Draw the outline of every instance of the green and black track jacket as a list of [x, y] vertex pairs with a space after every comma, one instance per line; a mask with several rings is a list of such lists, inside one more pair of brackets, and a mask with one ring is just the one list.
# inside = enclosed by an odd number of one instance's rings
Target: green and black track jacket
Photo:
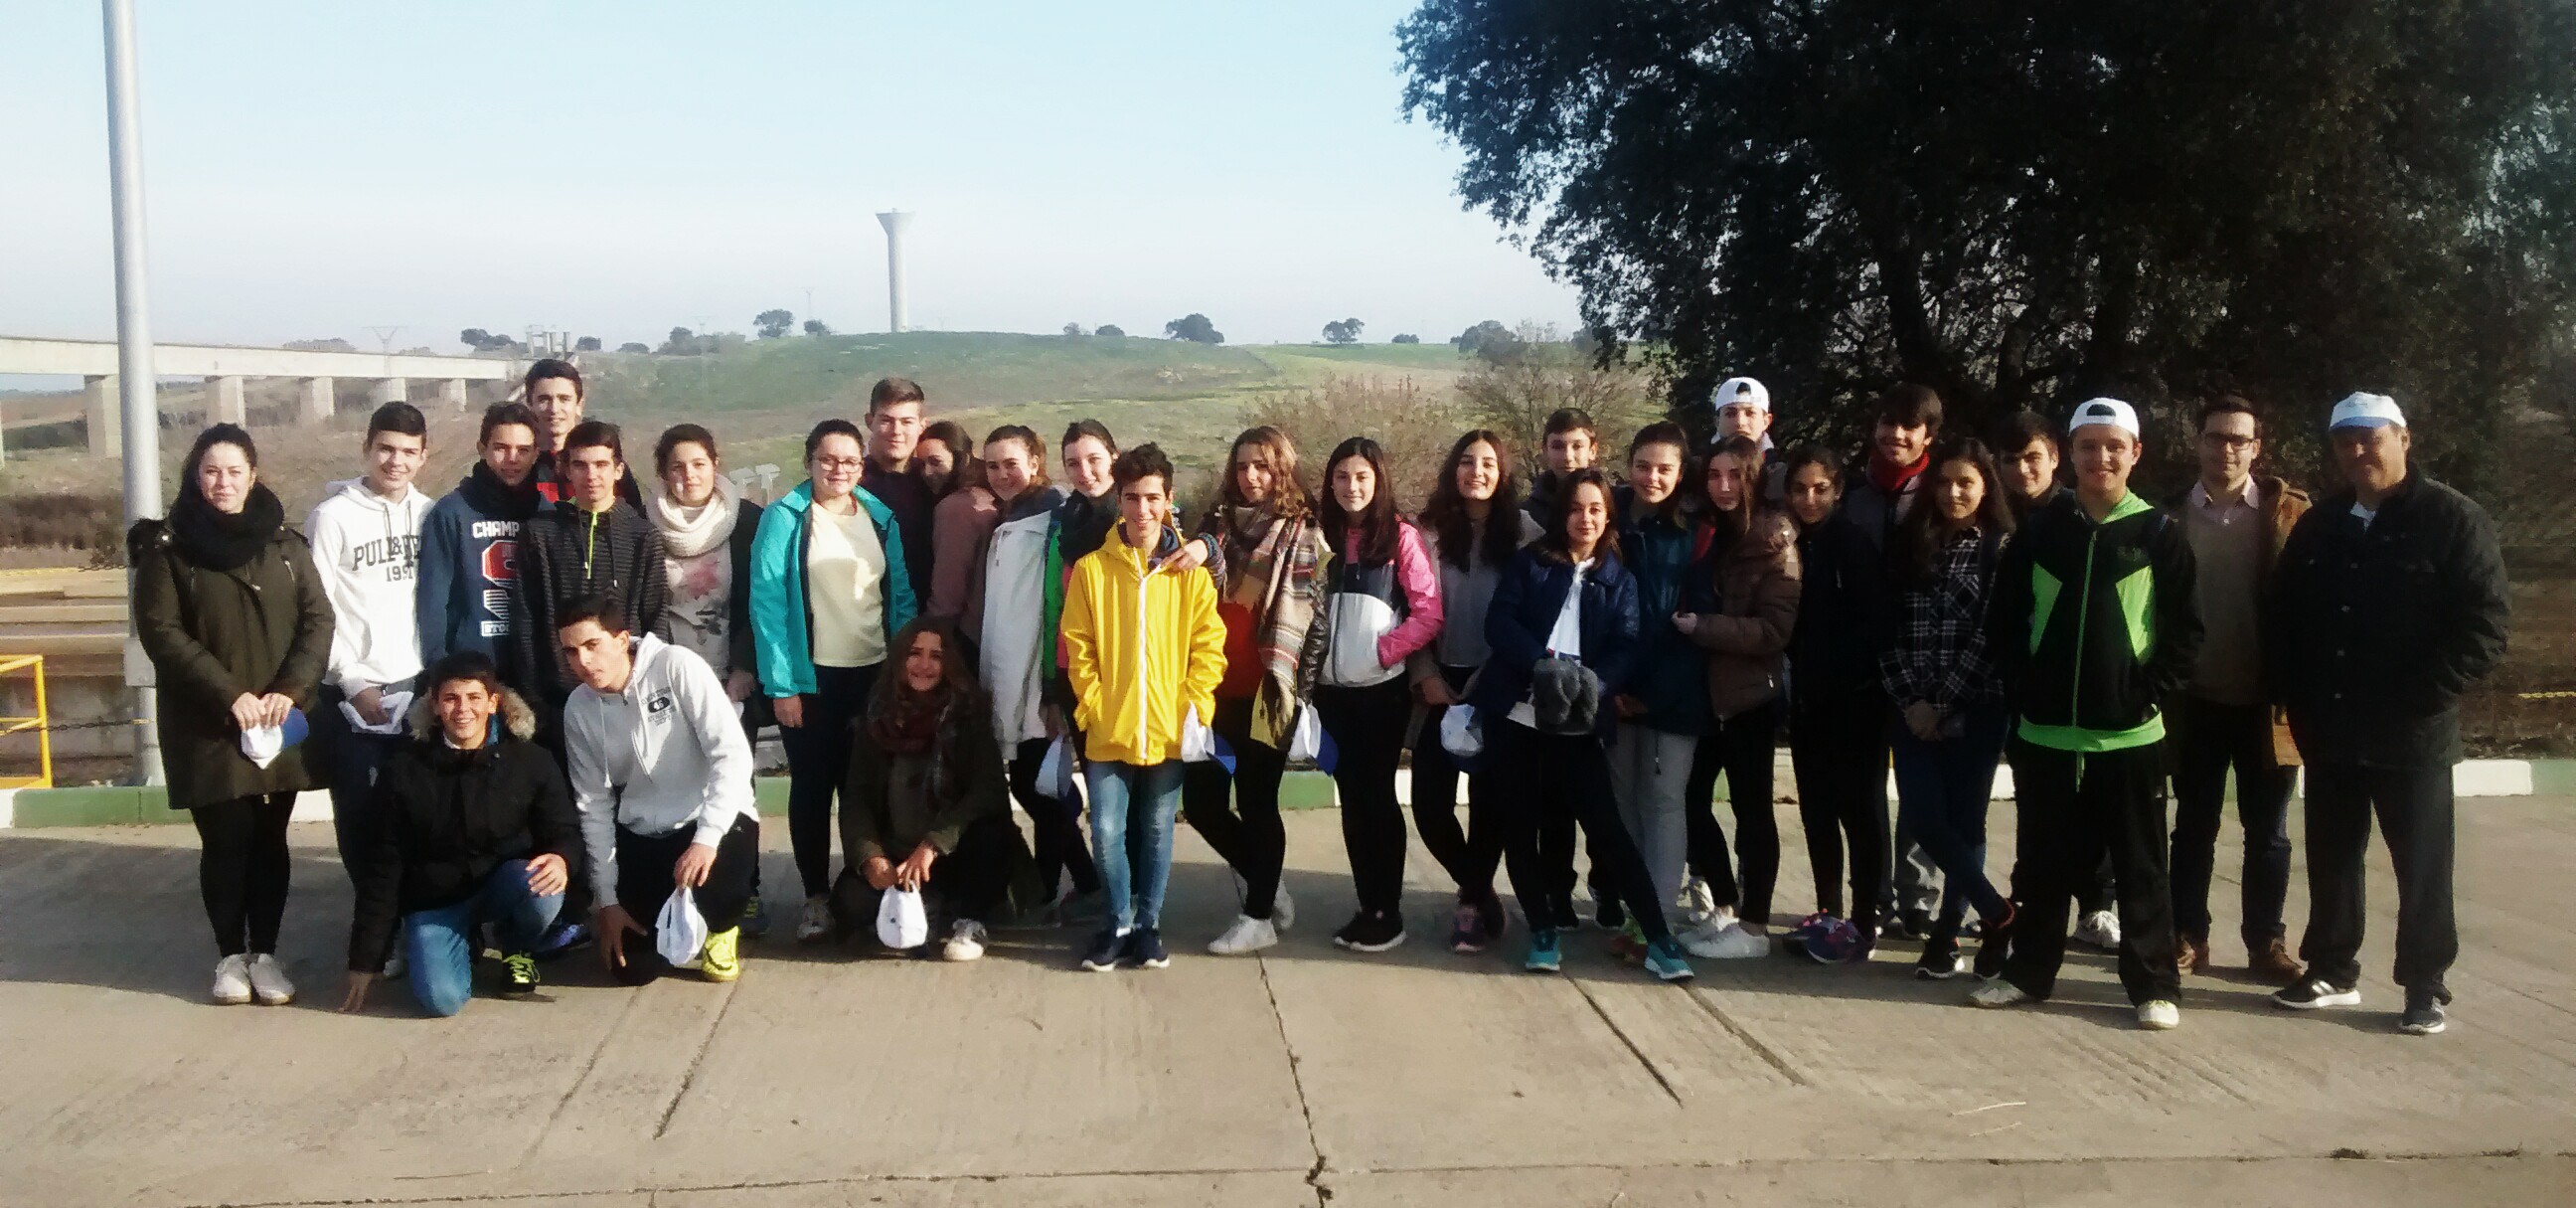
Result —
[[2131, 492], [2098, 524], [2086, 513], [2070, 489], [2033, 514], [2004, 550], [1996, 582], [1990, 648], [1996, 653], [2010, 702], [2019, 714], [2019, 736], [2034, 745], [2073, 752], [2120, 751], [2157, 742], [2165, 734], [2159, 701], [2188, 684], [2203, 631], [2193, 603], [2194, 561], [2183, 526]]

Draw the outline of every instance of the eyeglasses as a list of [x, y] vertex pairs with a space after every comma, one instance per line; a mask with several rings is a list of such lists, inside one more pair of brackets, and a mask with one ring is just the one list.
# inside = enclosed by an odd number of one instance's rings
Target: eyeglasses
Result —
[[828, 471], [857, 470], [864, 466], [864, 458], [816, 457], [813, 462], [817, 469]]
[[2245, 450], [2255, 443], [2257, 438], [2227, 433], [2204, 432], [2198, 437], [2203, 444], [2232, 452]]

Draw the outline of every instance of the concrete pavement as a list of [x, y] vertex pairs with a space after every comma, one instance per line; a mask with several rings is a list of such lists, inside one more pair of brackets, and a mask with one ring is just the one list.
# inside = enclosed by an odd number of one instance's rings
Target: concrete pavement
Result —
[[[1169, 929], [1177, 959], [1166, 972], [1076, 973], [1072, 933], [1003, 932], [987, 961], [956, 967], [757, 942], [736, 985], [677, 980], [636, 992], [608, 986], [587, 954], [550, 967], [549, 1003], [479, 1000], [454, 1020], [416, 1019], [401, 987], [382, 987], [367, 1016], [336, 1016], [349, 896], [325, 827], [298, 826], [296, 882], [283, 949], [304, 1000], [284, 1010], [202, 1004], [213, 955], [195, 893], [193, 836], [178, 826], [0, 834], [0, 1203], [157, 1205], [506, 1202], [549, 1206], [1033, 1205], [2082, 1204], [2131, 1203], [2562, 1204], [2576, 1197], [2576, 812], [2566, 797], [2462, 803], [2459, 1003], [2448, 1035], [2402, 1037], [2387, 973], [2393, 892], [2377, 878], [2364, 1009], [2305, 1018], [2274, 1010], [2241, 971], [2230, 878], [2217, 888], [2219, 974], [2191, 980], [2180, 1032], [2135, 1032], [2105, 956], [2077, 954], [2057, 1004], [1999, 1016], [1961, 1006], [1966, 984], [1911, 981], [1906, 950], [1864, 968], [1703, 960], [1695, 987], [1662, 987], [1602, 956], [1598, 931], [1572, 937], [1566, 977], [1529, 977], [1503, 952], [1460, 958], [1444, 950], [1447, 883], [1415, 848], [1408, 905], [1412, 942], [1378, 958], [1339, 953], [1327, 938], [1352, 906], [1334, 814], [1291, 816], [1291, 876], [1303, 918], [1284, 946], [1254, 961], [1200, 954], [1233, 913], [1227, 875], [1185, 828]], [[1783, 805], [1782, 914], [1813, 902], [1793, 809]], [[772, 905], [788, 905], [784, 825], [768, 827]], [[1997, 807], [1993, 863], [2008, 864], [2009, 806]]]

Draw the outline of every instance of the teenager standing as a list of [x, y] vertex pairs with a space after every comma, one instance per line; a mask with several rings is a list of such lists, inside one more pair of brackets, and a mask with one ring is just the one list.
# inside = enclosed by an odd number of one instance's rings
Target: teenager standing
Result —
[[285, 525], [281, 503], [258, 479], [256, 447], [247, 431], [220, 423], [199, 434], [183, 466], [179, 491], [166, 520], [138, 522], [128, 535], [129, 563], [134, 569], [132, 612], [139, 642], [153, 664], [163, 770], [170, 808], [188, 810], [201, 840], [199, 886], [219, 951], [211, 994], [217, 1003], [283, 1005], [296, 993], [274, 955], [289, 884], [288, 821], [297, 792], [319, 786], [302, 743], [286, 747], [269, 760], [256, 763], [241, 750], [244, 732], [284, 725], [290, 712], [310, 702], [325, 671], [333, 628], [332, 614], [304, 539]]
[[[1943, 420], [1943, 401], [1929, 386], [1902, 382], [1882, 393], [1875, 402], [1868, 457], [1852, 475], [1842, 497], [1841, 510], [1882, 559], [1893, 547], [1896, 528], [1918, 503], [1931, 444], [1939, 438]], [[1899, 825], [1895, 833], [1890, 882], [1881, 888], [1882, 930], [1911, 939], [1927, 939], [1939, 895], [1938, 868]]]
[[507, 682], [528, 682], [510, 663], [516, 654], [513, 600], [518, 574], [518, 549], [524, 526], [545, 501], [532, 482], [536, 452], [535, 417], [523, 404], [501, 403], [485, 410], [478, 435], [476, 464], [454, 489], [428, 509], [420, 528], [417, 628], [423, 665], [436, 663], [456, 651], [473, 651], [493, 658]]
[[[1001, 517], [987, 543], [977, 589], [969, 597], [979, 601], [981, 680], [992, 702], [994, 732], [1006, 755], [1011, 790], [1031, 819], [1038, 876], [1045, 896], [1067, 914], [1077, 905], [1097, 906], [1100, 884], [1079, 825], [1082, 805], [1078, 791], [1061, 795], [1038, 778], [1049, 745], [1062, 733], [1063, 717], [1049, 702], [1062, 677], [1057, 659], [1065, 572], [1055, 518], [1066, 493], [1048, 484], [1045, 444], [1034, 430], [1015, 425], [994, 429], [983, 446], [986, 483]], [[1071, 897], [1058, 899], [1059, 888], [1069, 876]]]
[[891, 509], [860, 484], [864, 461], [858, 430], [844, 419], [817, 423], [806, 440], [808, 479], [762, 512], [751, 555], [751, 621], [760, 682], [771, 701], [790, 769], [789, 819], [791, 842], [805, 898], [795, 933], [799, 942], [821, 942], [833, 932], [829, 903], [832, 806], [850, 765], [849, 733], [888, 654], [888, 639], [915, 615], [904, 532]]
[[[534, 489], [547, 503], [560, 503], [571, 495], [565, 458], [570, 436], [587, 421], [586, 383], [578, 368], [569, 361], [546, 357], [532, 364], [522, 379], [522, 398], [535, 422], [535, 447], [530, 479]], [[632, 470], [622, 465], [613, 490], [615, 497], [640, 510], [645, 497]]]
[[1406, 659], [1432, 642], [1444, 625], [1438, 578], [1417, 530], [1397, 514], [1380, 447], [1371, 438], [1353, 437], [1338, 445], [1327, 463], [1328, 513], [1321, 524], [1333, 550], [1328, 601], [1329, 645], [1314, 696], [1324, 729], [1335, 738], [1339, 754], [1332, 774], [1339, 797], [1342, 830], [1358, 902], [1356, 915], [1334, 936], [1337, 945], [1360, 952], [1386, 951], [1405, 939], [1401, 902], [1407, 831], [1394, 785], [1413, 705], [1403, 677]]
[[869, 434], [864, 468], [857, 484], [892, 514], [909, 557], [900, 569], [914, 600], [928, 600], [932, 594], [935, 550], [933, 527], [937, 493], [913, 461], [926, 426], [926, 395], [913, 379], [890, 376], [873, 385], [865, 418]]
[[[1820, 445], [1793, 448], [1784, 460], [1784, 501], [1799, 529], [1800, 599], [1787, 653], [1789, 739], [1799, 806], [1821, 916], [1802, 923], [1800, 938], [1809, 956], [1822, 962], [1867, 961], [1877, 938], [1879, 896], [1889, 861], [1889, 819], [1883, 770], [1889, 763], [1886, 701], [1877, 669], [1886, 640], [1888, 594], [1884, 561], [1847, 515], [1838, 510], [1842, 469], [1839, 457]], [[1845, 918], [1853, 928], [1848, 944], [1838, 944], [1826, 919]], [[1849, 875], [1848, 916], [1842, 884], [1847, 850]]]
[[538, 512], [522, 532], [516, 585], [518, 666], [527, 676], [529, 702], [539, 710], [540, 741], [555, 742], [562, 706], [576, 684], [551, 644], [561, 608], [574, 599], [601, 595], [619, 602], [622, 617], [640, 632], [663, 633], [668, 593], [664, 553], [659, 533], [637, 508], [618, 495], [619, 483], [628, 476], [619, 429], [601, 421], [585, 421], [567, 436], [556, 463], [565, 493], [563, 501]]
[[1214, 716], [1216, 686], [1223, 674], [1226, 632], [1208, 574], [1166, 569], [1183, 544], [1170, 526], [1172, 465], [1156, 446], [1147, 443], [1120, 456], [1113, 469], [1121, 522], [1105, 546], [1077, 563], [1068, 586], [1062, 632], [1077, 729], [1083, 733], [1093, 832], [1106, 897], [1103, 926], [1081, 963], [1100, 972], [1126, 962], [1161, 969], [1169, 959], [1160, 935], [1162, 905], [1169, 874], [1173, 823], [1182, 790], [1181, 742], [1188, 715]]
[[[1670, 910], [1679, 897], [1687, 870], [1688, 811], [1696, 804], [1685, 798], [1694, 754], [1710, 723], [1706, 657], [1677, 626], [1698, 560], [1694, 529], [1684, 510], [1689, 438], [1680, 425], [1664, 421], [1638, 431], [1628, 449], [1628, 484], [1614, 492], [1623, 565], [1635, 580], [1640, 598], [1638, 655], [1627, 687], [1609, 702], [1617, 717], [1609, 752], [1612, 787], [1619, 813], [1647, 868], [1657, 901]], [[1632, 918], [1612, 946], [1631, 959], [1643, 953], [1642, 933]]]
[[1437, 640], [1412, 656], [1409, 678], [1426, 711], [1412, 745], [1411, 792], [1415, 828], [1427, 853], [1440, 863], [1459, 890], [1449, 941], [1454, 952], [1474, 953], [1502, 935], [1507, 920], [1494, 884], [1502, 852], [1504, 827], [1491, 774], [1481, 768], [1466, 772], [1466, 823], [1459, 821], [1459, 763], [1440, 738], [1448, 712], [1466, 708], [1467, 695], [1488, 657], [1484, 618], [1500, 576], [1521, 548], [1540, 536], [1538, 525], [1519, 509], [1518, 488], [1506, 442], [1492, 430], [1476, 429], [1457, 438], [1418, 522], [1440, 579], [1444, 622]]

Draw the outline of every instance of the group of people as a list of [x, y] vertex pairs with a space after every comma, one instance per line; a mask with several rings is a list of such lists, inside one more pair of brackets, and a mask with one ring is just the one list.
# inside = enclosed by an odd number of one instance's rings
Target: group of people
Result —
[[[872, 932], [886, 893], [920, 894], [924, 954], [971, 961], [1005, 921], [1090, 925], [1082, 968], [1161, 967], [1174, 825], [1184, 817], [1235, 873], [1239, 914], [1206, 944], [1218, 956], [1261, 952], [1293, 925], [1279, 787], [1291, 763], [1323, 765], [1334, 781], [1357, 910], [1332, 939], [1364, 954], [1403, 944], [1408, 828], [1397, 788], [1410, 751], [1411, 831], [1458, 889], [1446, 942], [1474, 954], [1508, 933], [1498, 874], [1518, 898], [1527, 970], [1557, 972], [1576, 911], [1578, 833], [1610, 949], [1663, 981], [1691, 979], [1690, 957], [1867, 962], [1882, 938], [1921, 943], [1917, 976], [1981, 978], [1969, 1001], [1997, 1008], [2050, 998], [2070, 932], [2112, 949], [2142, 1027], [2177, 1025], [2182, 976], [2211, 967], [2209, 889], [2230, 770], [2246, 839], [2242, 942], [2289, 1009], [2358, 1004], [2364, 854], [2375, 814], [2397, 865], [2403, 1028], [2441, 1031], [2456, 940], [2450, 887], [2459, 694], [2501, 659], [2508, 611], [2494, 530], [2476, 504], [2410, 467], [2406, 420], [2392, 399], [2359, 393], [2334, 406], [2325, 433], [2342, 486], [2321, 505], [2261, 467], [2261, 417], [2233, 397], [2200, 408], [2195, 486], [2163, 508], [2130, 489], [2144, 433], [2129, 403], [2088, 400], [2062, 425], [2024, 414], [1988, 441], [1944, 433], [1940, 397], [1912, 384], [1882, 394], [1861, 465], [1820, 446], [1774, 449], [1768, 391], [1748, 377], [1718, 387], [1713, 440], [1664, 421], [1634, 433], [1615, 481], [1588, 416], [1554, 414], [1527, 491], [1503, 435], [1464, 432], [1410, 516], [1375, 440], [1344, 439], [1310, 477], [1287, 434], [1258, 426], [1234, 440], [1204, 514], [1183, 518], [1170, 459], [1081, 420], [1057, 444], [1014, 424], [975, 441], [900, 377], [876, 384], [862, 428], [826, 419], [805, 440], [806, 480], [766, 507], [742, 498], [704, 427], [675, 425], [653, 445], [654, 489], [638, 484], [615, 425], [587, 418], [579, 369], [548, 359], [482, 421], [473, 471], [435, 503], [415, 487], [427, 426], [406, 403], [370, 417], [361, 477], [333, 489], [298, 535], [262, 484], [249, 433], [218, 423], [195, 442], [171, 514], [132, 533], [137, 627], [156, 668], [171, 804], [196, 820], [220, 1002], [287, 1002], [295, 991], [273, 956], [287, 888], [286, 821], [297, 790], [326, 786], [355, 893], [345, 1007], [404, 973], [424, 1010], [461, 1010], [480, 954], [497, 954], [506, 993], [535, 992], [541, 957], [589, 942], [629, 985], [686, 965], [715, 981], [740, 976], [742, 937], [764, 933], [752, 743], [774, 723], [786, 756], [799, 942]], [[1785, 726], [1816, 891], [1815, 911], [1775, 937], [1773, 751]], [[2288, 803], [2304, 761], [2311, 915], [2297, 955], [2287, 945]], [[1986, 871], [1986, 814], [2000, 760], [2013, 772], [2017, 858], [2001, 884]], [[663, 916], [684, 904], [705, 930], [674, 954]], [[1732, 849], [1713, 803], [1723, 780], [1735, 825]], [[309, 742], [275, 739], [309, 710]]]

